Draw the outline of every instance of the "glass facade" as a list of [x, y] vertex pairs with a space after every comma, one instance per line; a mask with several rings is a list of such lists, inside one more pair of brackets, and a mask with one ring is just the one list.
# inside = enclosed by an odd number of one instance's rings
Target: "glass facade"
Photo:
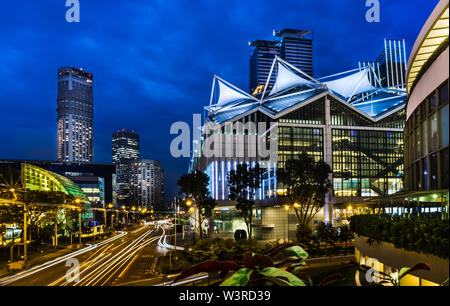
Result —
[[130, 183], [130, 199], [132, 205], [141, 206], [143, 207], [161, 209], [164, 203], [164, 173], [163, 169], [158, 161], [147, 159], [138, 159], [131, 162]]
[[139, 143], [139, 135], [133, 131], [128, 131], [124, 129], [119, 131], [118, 131], [112, 135], [112, 160], [116, 167], [116, 181], [117, 203], [120, 205], [130, 205], [130, 183], [131, 163], [132, 161], [140, 158]]
[[402, 151], [403, 139], [403, 133], [399, 132], [372, 131], [367, 130], [332, 129], [333, 175], [333, 182], [334, 196], [372, 196], [392, 194], [403, 189], [402, 175], [403, 177], [403, 155]]
[[58, 70], [57, 105], [57, 122], [58, 160], [66, 162], [93, 162], [93, 76], [89, 73], [73, 67], [63, 67]]
[[63, 176], [38, 167], [32, 165], [26, 164], [22, 164], [22, 173], [23, 177], [22, 179], [25, 185], [28, 190], [47, 191], [62, 192], [68, 195], [71, 195], [87, 201], [88, 199], [85, 193], [81, 190], [79, 186], [69, 179]]
[[448, 165], [449, 125], [448, 118], [449, 114], [448, 87], [448, 79], [437, 88], [416, 108], [407, 121], [404, 135], [405, 143], [405, 178], [405, 189], [409, 191], [420, 190], [435, 190], [448, 188]]
[[[276, 181], [276, 169], [285, 167], [285, 163], [290, 159], [294, 159], [304, 152], [313, 157], [316, 161], [323, 160], [332, 166], [333, 192], [333, 197], [367, 197], [393, 194], [403, 189], [403, 128], [405, 124], [405, 109], [401, 108], [385, 117], [379, 120], [373, 120], [330, 95], [318, 99], [290, 111], [275, 119], [278, 124], [277, 133], [278, 155], [276, 164], [269, 164], [261, 187], [256, 194], [257, 201], [275, 197], [284, 187]], [[212, 196], [218, 200], [228, 200], [228, 192], [226, 179], [230, 170], [235, 169], [237, 163], [248, 162], [252, 167], [257, 161], [264, 165], [264, 160], [260, 160], [246, 156], [245, 157], [215, 158], [206, 161], [204, 170], [210, 178], [210, 188]], [[255, 112], [238, 120], [244, 123], [251, 121], [267, 123], [272, 120], [260, 112]], [[227, 134], [223, 126], [220, 133]]]
[[305, 152], [314, 157], [316, 161], [323, 159], [323, 128], [317, 128], [289, 127], [281, 126], [278, 130], [279, 141], [278, 148], [278, 167], [283, 168], [287, 160], [295, 158], [301, 153]]

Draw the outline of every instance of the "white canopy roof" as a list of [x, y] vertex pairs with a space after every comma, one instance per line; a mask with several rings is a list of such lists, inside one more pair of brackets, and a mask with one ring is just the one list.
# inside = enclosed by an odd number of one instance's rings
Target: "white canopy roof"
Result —
[[345, 77], [331, 81], [323, 82], [331, 90], [341, 95], [346, 98], [348, 98], [354, 95], [376, 89], [371, 83], [368, 77], [369, 69], [364, 69], [364, 70], [357, 72]]
[[286, 67], [279, 61], [277, 67], [278, 71], [275, 83], [269, 95], [269, 96], [277, 93], [286, 89], [301, 85], [310, 85], [314, 83], [298, 75], [291, 71]]
[[248, 96], [232, 88], [223, 82], [219, 79], [217, 81], [219, 85], [219, 97], [217, 101], [217, 105], [224, 105], [230, 102], [235, 101], [241, 99], [248, 99]]

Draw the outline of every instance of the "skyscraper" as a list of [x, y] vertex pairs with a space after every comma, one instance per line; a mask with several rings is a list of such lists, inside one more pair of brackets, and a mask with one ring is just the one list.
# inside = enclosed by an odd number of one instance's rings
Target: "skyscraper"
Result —
[[[249, 43], [250, 49], [250, 93], [256, 93], [262, 91], [265, 85], [267, 79], [269, 75], [274, 58], [280, 55], [280, 47], [278, 42], [276, 41], [256, 40]], [[270, 83], [268, 84], [273, 85], [275, 81], [275, 77], [271, 77]]]
[[134, 205], [146, 208], [154, 208], [161, 209], [164, 201], [164, 172], [158, 161], [147, 159], [139, 159], [131, 162], [130, 183], [131, 181], [130, 188], [131, 203]]
[[129, 204], [130, 190], [130, 162], [140, 158], [139, 147], [139, 135], [133, 131], [128, 131], [124, 129], [119, 131], [118, 131], [112, 135], [112, 160], [116, 167], [116, 176], [117, 196], [118, 204]]
[[72, 67], [63, 67], [58, 69], [57, 112], [57, 120], [58, 130], [57, 134], [58, 140], [58, 160], [65, 162], [93, 162], [93, 75], [80, 69]]
[[274, 33], [280, 40], [280, 57], [291, 64], [300, 69], [308, 75], [313, 76], [313, 45], [312, 32], [310, 31], [290, 29], [284, 29], [280, 31]]
[[[256, 94], [262, 91], [264, 87], [271, 69], [273, 59], [277, 56], [287, 61], [309, 75], [313, 77], [313, 62], [312, 35], [311, 31], [288, 29], [284, 29], [280, 31], [274, 31], [274, 40], [270, 41], [264, 40], [257, 40], [249, 42], [250, 52], [250, 93]], [[269, 88], [274, 84], [276, 74], [275, 72], [269, 81]], [[278, 68], [274, 67], [274, 73]]]

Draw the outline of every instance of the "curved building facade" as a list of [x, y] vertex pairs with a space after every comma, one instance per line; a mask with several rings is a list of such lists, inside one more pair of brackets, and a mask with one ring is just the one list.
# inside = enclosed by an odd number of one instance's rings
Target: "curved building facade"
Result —
[[408, 61], [407, 78], [407, 87], [408, 99], [406, 111], [407, 120], [404, 133], [405, 151], [405, 192], [421, 192], [425, 197], [427, 192], [440, 194], [448, 199], [449, 175], [449, 58], [449, 6], [448, 1], [442, 0], [438, 4], [424, 25], [414, 45]]
[[28, 164], [22, 163], [22, 179], [26, 188], [29, 190], [45, 191], [62, 192], [88, 202], [88, 198], [87, 196], [76, 183], [65, 177], [50, 171]]

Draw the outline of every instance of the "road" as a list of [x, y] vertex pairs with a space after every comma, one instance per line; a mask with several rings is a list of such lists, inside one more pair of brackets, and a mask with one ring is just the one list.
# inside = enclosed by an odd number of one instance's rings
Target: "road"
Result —
[[[115, 236], [94, 245], [89, 245], [84, 248], [52, 260], [19, 273], [0, 279], [0, 286], [109, 286], [131, 281], [141, 277], [157, 279], [161, 279], [154, 271], [157, 256], [163, 255], [167, 250], [157, 245], [165, 235], [165, 229], [158, 225], [146, 225], [130, 232], [120, 232]], [[78, 273], [73, 264], [74, 262], [78, 263]], [[152, 259], [150, 261], [144, 259]]]

